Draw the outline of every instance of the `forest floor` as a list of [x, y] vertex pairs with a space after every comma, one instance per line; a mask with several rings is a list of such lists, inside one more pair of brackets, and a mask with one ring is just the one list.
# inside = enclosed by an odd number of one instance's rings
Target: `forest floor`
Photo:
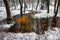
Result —
[[[57, 27], [53, 28], [53, 30], [51, 30], [49, 27], [48, 31], [45, 32], [45, 34], [42, 35], [39, 35], [33, 32], [30, 33], [6, 33], [6, 32], [0, 32], [0, 40], [60, 40], [60, 29], [59, 28], [56, 28]], [[42, 10], [40, 10], [42, 13], [41, 14], [37, 14], [34, 17], [37, 17], [37, 18], [43, 18], [43, 17], [47, 17], [47, 16], [50, 17], [50, 16], [53, 16], [55, 14], [53, 13], [53, 6], [51, 6], [50, 13], [48, 14], [46, 13], [46, 10], [43, 11]], [[0, 11], [0, 21], [1, 21], [6, 18], [6, 13], [4, 8], [1, 8], [0, 10], [2, 9], [3, 11]], [[10, 26], [14, 24], [4, 24], [2, 23], [2, 25], [0, 25], [1, 28], [0, 29], [2, 29], [2, 28], [5, 29], [5, 26], [6, 28], [9, 28]], [[11, 12], [13, 13], [11, 14], [12, 16], [20, 13], [20, 10], [12, 10]], [[60, 17], [60, 10], [58, 11], [58, 14], [57, 17]], [[58, 21], [59, 24], [56, 24], [60, 26], [60, 21]], [[13, 12], [13, 11], [15, 11]], [[60, 18], [59, 19], [60, 20]], [[60, 8], [59, 8], [60, 9]], [[3, 9], [4, 9], [4, 10]], [[41, 15], [41, 16], [40, 15]], [[50, 20], [51, 21], [51, 20]]]
[[49, 30], [44, 33], [46, 34], [40, 35], [33, 32], [29, 33], [8, 33], [4, 32], [0, 33], [0, 40], [60, 40], [60, 29], [55, 27], [56, 28], [52, 28], [54, 29], [52, 30], [49, 29]]

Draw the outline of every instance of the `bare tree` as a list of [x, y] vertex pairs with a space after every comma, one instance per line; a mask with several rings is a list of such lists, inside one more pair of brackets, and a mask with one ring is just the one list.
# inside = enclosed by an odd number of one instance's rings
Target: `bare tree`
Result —
[[58, 12], [59, 2], [59, 0], [55, 0], [54, 9], [55, 16], [54, 14], [52, 22], [52, 27], [56, 27], [57, 20], [57, 16], [56, 18]]
[[11, 19], [11, 15], [8, 2], [7, 0], [3, 0], [4, 3], [6, 8], [7, 16], [7, 23], [10, 23]]
[[49, 0], [46, 0], [47, 4], [47, 13], [49, 13]]
[[55, 0], [54, 9], [54, 13], [55, 13], [54, 17], [56, 17], [58, 12], [59, 2], [59, 0]]
[[54, 12], [55, 14], [56, 6], [57, 0], [55, 0], [54, 5]]
[[16, 1], [14, 0], [12, 0], [12, 4], [15, 8], [13, 9], [16, 9]]
[[36, 10], [37, 10], [39, 2], [39, 0], [38, 1], [36, 6]]
[[22, 6], [23, 0], [19, 0], [20, 6], [20, 13], [22, 16]]

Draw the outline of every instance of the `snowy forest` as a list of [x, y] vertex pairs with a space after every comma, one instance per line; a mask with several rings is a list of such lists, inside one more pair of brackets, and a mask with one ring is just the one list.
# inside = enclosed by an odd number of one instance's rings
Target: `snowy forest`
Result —
[[0, 0], [0, 40], [60, 40], [60, 0]]

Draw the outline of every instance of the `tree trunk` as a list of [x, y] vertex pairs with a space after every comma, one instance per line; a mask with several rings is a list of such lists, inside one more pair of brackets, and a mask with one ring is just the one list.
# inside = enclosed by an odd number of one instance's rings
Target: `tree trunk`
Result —
[[55, 0], [54, 7], [54, 12], [55, 14], [56, 6], [57, 0]]
[[59, 0], [55, 0], [54, 11], [55, 15], [53, 17], [52, 23], [52, 27], [56, 27], [57, 25], [56, 26], [57, 21], [57, 17], [56, 17], [58, 12], [59, 2]]
[[49, 13], [49, 0], [46, 0], [47, 4], [47, 13]]
[[12, 0], [14, 9], [16, 9], [16, 1], [14, 0]]
[[36, 10], [37, 10], [39, 2], [39, 0], [38, 1], [36, 6]]
[[20, 11], [21, 17], [23, 15], [22, 12], [22, 1], [24, 0], [19, 0], [20, 6]]
[[59, 0], [55, 0], [55, 4], [54, 11], [55, 15], [53, 16], [56, 17], [57, 16], [59, 4]]
[[6, 8], [7, 16], [7, 23], [10, 23], [11, 19], [11, 15], [8, 2], [7, 0], [3, 0], [4, 3]]

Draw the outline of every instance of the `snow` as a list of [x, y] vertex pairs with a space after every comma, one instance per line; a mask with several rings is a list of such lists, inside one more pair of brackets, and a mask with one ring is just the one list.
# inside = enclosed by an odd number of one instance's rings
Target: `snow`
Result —
[[[47, 13], [47, 10], [35, 10], [35, 8], [32, 10], [36, 12], [40, 12], [42, 13], [35, 14], [34, 19], [36, 17], [37, 18], [41, 18], [52, 17], [56, 14], [52, 13], [54, 12], [54, 6], [49, 5], [51, 6], [49, 7], [50, 11], [49, 13]], [[8, 17], [5, 15], [7, 15], [6, 12], [5, 7], [0, 7], [0, 12], [1, 10], [0, 15], [0, 20], [2, 20]], [[19, 15], [20, 13], [19, 6], [18, 4], [18, 9], [14, 10], [11, 10], [11, 16]], [[25, 13], [27, 13], [31, 12], [32, 8], [31, 10], [32, 7], [29, 8], [28, 6], [28, 9], [26, 9]], [[59, 12], [57, 16], [58, 18], [60, 16]], [[24, 9], [23, 12], [24, 14]], [[11, 7], [11, 9], [12, 9], [12, 8]], [[3, 11], [3, 9], [4, 9], [4, 10]], [[4, 16], [3, 17], [3, 15], [4, 15]]]
[[[2, 34], [5, 34], [3, 35], [4, 37], [3, 37], [3, 40], [35, 40], [36, 37], [36, 34], [32, 32], [32, 33], [7, 33], [7, 34], [6, 33], [2, 33]], [[1, 34], [1, 33], [0, 33]], [[0, 38], [1, 39], [1, 38]]]
[[[37, 9], [33, 8], [33, 11], [37, 12], [41, 12], [42, 13], [35, 14], [33, 18], [40, 18], [53, 17], [55, 15], [54, 12], [54, 6], [50, 5], [49, 10], [50, 8], [50, 12], [48, 13], [47, 14], [47, 10], [38, 10], [40, 9], [36, 10]], [[5, 7], [0, 7], [0, 20], [2, 20], [6, 18], [7, 18], [7, 16], [6, 12]], [[14, 8], [13, 6], [11, 9], [11, 16], [19, 15], [20, 13], [20, 9], [19, 11], [20, 7], [19, 9], [20, 5], [16, 6], [19, 7], [15, 10], [12, 10], [12, 8]], [[28, 8], [27, 7], [25, 13], [27, 13], [31, 12], [32, 8], [32, 4], [29, 9], [29, 5]], [[60, 17], [60, 15], [58, 11], [57, 17]], [[24, 14], [24, 9], [23, 12]], [[36, 5], [35, 4], [35, 6], [36, 6]], [[4, 15], [4, 16], [3, 17], [3, 15]]]
[[[33, 11], [38, 12], [37, 14], [32, 15], [33, 18], [49, 18], [49, 17], [52, 17], [56, 14], [53, 13], [54, 12], [54, 6], [52, 6], [50, 5], [50, 8], [49, 9], [50, 9], [50, 12], [49, 13], [47, 13], [47, 10], [35, 10], [35, 8], [33, 9]], [[7, 18], [6, 10], [5, 7], [0, 7], [0, 21], [4, 20], [5, 18]], [[13, 7], [10, 9], [11, 10], [11, 16], [19, 15], [20, 14], [20, 9], [19, 9], [20, 5], [18, 5], [18, 8], [14, 10], [14, 7]], [[31, 7], [30, 8], [28, 7], [28, 9], [26, 9], [25, 13], [30, 13], [32, 9], [31, 9], [32, 7]], [[6, 24], [4, 24], [5, 29], [7, 27], [7, 28], [11, 26], [8, 23], [7, 26], [6, 26]], [[60, 15], [58, 11], [57, 17], [60, 17]], [[24, 13], [24, 10], [23, 10], [23, 13]], [[7, 27], [7, 26], [9, 26]], [[13, 9], [13, 10], [12, 9]], [[2, 26], [2, 25], [1, 25]], [[5, 26], [6, 26], [6, 27]]]
[[47, 13], [41, 13], [39, 14], [35, 14], [35, 17], [38, 18], [46, 18], [47, 17]]
[[1, 29], [4, 30], [2, 29], [7, 29], [14, 25], [13, 23], [9, 24], [0, 24], [0, 31]]
[[40, 35], [33, 32], [29, 33], [8, 33], [10, 32], [6, 33], [4, 32], [0, 33], [0, 40], [2, 39], [5, 40], [60, 40], [60, 29], [55, 27], [55, 28], [52, 29], [54, 30], [49, 29], [49, 30], [45, 32], [45, 34]]
[[[55, 29], [54, 27], [52, 31], [49, 27], [48, 31], [45, 31], [45, 34], [41, 35], [37, 34], [33, 32], [29, 33], [11, 33], [1, 32], [0, 35], [0, 40], [60, 40], [60, 29], [55, 27]], [[39, 10], [39, 6], [38, 5], [38, 9], [37, 11], [34, 6], [33, 10], [33, 11], [38, 12], [42, 12], [37, 14], [32, 15], [33, 18], [42, 18], [53, 17], [55, 15], [54, 12], [54, 2], [50, 3], [53, 5], [50, 5], [49, 10], [50, 8], [50, 12], [48, 13], [47, 14], [47, 10]], [[0, 7], [0, 21], [4, 20], [3, 19], [7, 18], [7, 16], [6, 12], [5, 7]], [[15, 8], [13, 7], [11, 8], [11, 16], [19, 15], [20, 14], [20, 10], [18, 9], [20, 9], [20, 5], [18, 5], [16, 10], [12, 10], [13, 9]], [[2, 24], [0, 25], [0, 29], [4, 29], [9, 28], [15, 24], [13, 23], [11, 24]], [[27, 8], [25, 13], [27, 13], [31, 12], [32, 8], [32, 6], [31, 4], [29, 8], [29, 5], [28, 8]], [[60, 17], [59, 10], [57, 16], [58, 17]], [[33, 5], [35, 6], [37, 5]], [[39, 3], [39, 5], [40, 5], [40, 4]], [[24, 10], [23, 9], [23, 11], [24, 11]]]
[[20, 14], [20, 10], [11, 10], [11, 16], [14, 16]]
[[52, 28], [55, 30], [49, 30], [44, 34], [47, 35], [48, 39], [49, 40], [58, 40], [59, 39], [60, 40], [59, 36], [60, 38], [60, 29], [58, 28]]
[[5, 7], [0, 7], [0, 21], [6, 18], [7, 16], [6, 12]]
[[34, 18], [47, 18], [52, 17], [56, 14], [52, 13], [48, 13], [42, 12], [44, 13], [39, 13], [31, 16]]

